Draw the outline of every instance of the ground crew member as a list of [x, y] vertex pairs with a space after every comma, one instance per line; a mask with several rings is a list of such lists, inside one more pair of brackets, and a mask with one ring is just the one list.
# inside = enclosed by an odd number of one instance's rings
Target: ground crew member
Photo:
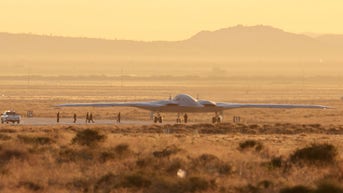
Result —
[[92, 113], [90, 113], [89, 118], [89, 123], [91, 120], [93, 124], [94, 122]]
[[77, 117], [76, 113], [74, 113], [74, 117], [73, 115], [74, 121], [72, 122], [76, 123]]
[[117, 116], [117, 122], [120, 123], [121, 119], [121, 113], [119, 112]]
[[58, 112], [57, 115], [57, 123], [59, 123], [60, 117], [60, 112]]
[[89, 123], [89, 113], [87, 111], [86, 118], [86, 123]]
[[186, 112], [184, 115], [184, 123], [187, 123], [188, 119], [188, 116]]

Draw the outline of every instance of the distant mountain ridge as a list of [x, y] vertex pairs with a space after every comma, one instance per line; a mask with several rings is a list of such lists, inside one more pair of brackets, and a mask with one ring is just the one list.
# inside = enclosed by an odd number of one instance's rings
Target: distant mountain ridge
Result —
[[[4, 53], [47, 53], [64, 53], [86, 53], [91, 52], [95, 53], [114, 54], [118, 53], [131, 55], [135, 52], [140, 52], [147, 54], [167, 55], [173, 52], [187, 54], [195, 54], [203, 51], [207, 53], [216, 55], [227, 54], [226, 51], [230, 51], [229, 55], [242, 54], [249, 56], [249, 51], [261, 54], [262, 49], [266, 52], [274, 52], [276, 47], [281, 52], [295, 54], [293, 50], [304, 49], [310, 49], [311, 52], [318, 52], [335, 51], [329, 46], [336, 45], [343, 46], [343, 35], [325, 35], [314, 38], [305, 35], [286, 32], [280, 29], [262, 25], [249, 27], [238, 25], [238, 26], [226, 28], [214, 31], [202, 31], [188, 39], [181, 41], [154, 41], [150, 42], [127, 40], [113, 40], [90, 38], [69, 37], [26, 34], [20, 34], [0, 33], [0, 50]], [[159, 53], [154, 53], [154, 51], [162, 51]], [[209, 47], [213, 50], [208, 50]], [[195, 49], [197, 51], [192, 53]]]
[[135, 66], [144, 65], [148, 66], [155, 65], [152, 69], [156, 69], [156, 66], [167, 65], [181, 66], [198, 64], [204, 68], [209, 65], [217, 64], [221, 67], [229, 67], [231, 63], [278, 62], [282, 63], [289, 62], [303, 61], [307, 62], [328, 61], [338, 62], [343, 61], [342, 55], [343, 45], [343, 35], [324, 35], [317, 37], [311, 37], [301, 34], [290, 33], [273, 27], [261, 25], [255, 26], [245, 26], [240, 25], [236, 26], [213, 31], [201, 31], [188, 39], [180, 41], [154, 41], [150, 42], [125, 40], [112, 40], [89, 38], [83, 38], [22, 34], [0, 33], [0, 66], [6, 66], [9, 70], [12, 64], [20, 65], [29, 64], [38, 66], [43, 71], [50, 65], [60, 65], [59, 67], [65, 66], [66, 70], [71, 63], [77, 68], [79, 64], [83, 67], [94, 65], [105, 69], [118, 68], [118, 65], [128, 65]]

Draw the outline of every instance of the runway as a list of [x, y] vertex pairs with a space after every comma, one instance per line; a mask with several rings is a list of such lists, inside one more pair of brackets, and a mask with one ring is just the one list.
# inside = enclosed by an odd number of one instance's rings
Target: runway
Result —
[[[81, 119], [74, 123], [72, 118], [61, 118], [59, 122], [60, 123], [57, 123], [56, 118], [40, 117], [36, 117], [32, 118], [21, 118], [21, 121], [19, 125], [45, 126], [60, 125], [87, 125], [85, 124], [94, 125], [149, 125], [154, 124], [153, 121], [130, 120], [122, 120], [121, 123], [117, 123], [116, 120], [104, 119], [95, 120], [95, 122], [93, 123], [86, 123], [85, 120]], [[173, 124], [173, 122], [164, 121], [163, 124]], [[8, 123], [8, 125], [17, 125], [16, 123], [12, 124], [13, 123]], [[6, 123], [2, 124], [6, 126]], [[156, 123], [159, 124], [161, 123]]]

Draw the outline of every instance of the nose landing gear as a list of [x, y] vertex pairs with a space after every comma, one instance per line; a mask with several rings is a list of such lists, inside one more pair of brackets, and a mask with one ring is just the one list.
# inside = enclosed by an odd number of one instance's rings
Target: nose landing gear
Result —
[[223, 116], [221, 114], [223, 113], [218, 114], [220, 113], [216, 112], [214, 117], [212, 117], [212, 122], [213, 124], [217, 123], [221, 123], [223, 119]]

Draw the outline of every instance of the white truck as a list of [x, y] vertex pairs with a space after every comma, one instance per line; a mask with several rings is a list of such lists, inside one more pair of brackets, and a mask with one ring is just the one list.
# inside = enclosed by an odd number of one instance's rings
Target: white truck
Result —
[[20, 122], [21, 116], [14, 111], [5, 111], [1, 116], [1, 123], [8, 123], [10, 122], [19, 124]]

